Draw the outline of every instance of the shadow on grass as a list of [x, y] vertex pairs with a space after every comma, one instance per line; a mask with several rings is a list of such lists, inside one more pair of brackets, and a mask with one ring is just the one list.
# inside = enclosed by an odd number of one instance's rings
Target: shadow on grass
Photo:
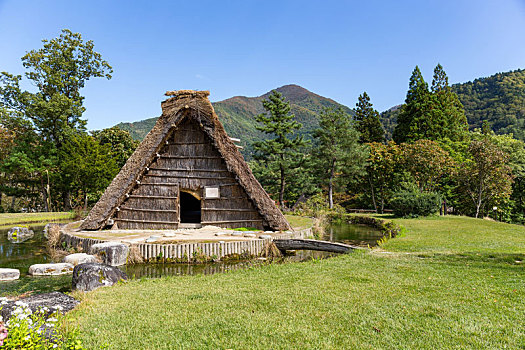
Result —
[[501, 265], [508, 265], [521, 266], [525, 265], [525, 254], [511, 253], [473, 253], [468, 252], [464, 253], [449, 254], [443, 253], [423, 253], [417, 255], [418, 258], [438, 260], [454, 263], [471, 264], [490, 264], [494, 266]]

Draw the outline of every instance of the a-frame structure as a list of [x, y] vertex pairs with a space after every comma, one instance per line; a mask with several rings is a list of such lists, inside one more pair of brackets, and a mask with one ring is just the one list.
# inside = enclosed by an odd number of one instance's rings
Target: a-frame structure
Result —
[[187, 223], [218, 226], [227, 228], [252, 227], [259, 229], [288, 230], [290, 226], [273, 201], [255, 178], [236, 146], [226, 133], [208, 99], [209, 91], [180, 90], [166, 93], [170, 98], [162, 103], [162, 113], [155, 125], [123, 167], [81, 225], [83, 230], [98, 230], [106, 228], [133, 229], [176, 229]]

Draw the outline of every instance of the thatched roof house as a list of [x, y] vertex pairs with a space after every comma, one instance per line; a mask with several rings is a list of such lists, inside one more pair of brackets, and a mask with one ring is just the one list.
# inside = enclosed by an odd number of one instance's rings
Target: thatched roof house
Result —
[[187, 223], [218, 226], [227, 228], [246, 227], [255, 227], [259, 229], [288, 230], [290, 226], [273, 201], [255, 178], [236, 146], [226, 133], [208, 99], [209, 91], [182, 90], [166, 93], [170, 98], [162, 103], [162, 115], [95, 205], [81, 226], [84, 230], [97, 230], [112, 227], [122, 229], [176, 229]]

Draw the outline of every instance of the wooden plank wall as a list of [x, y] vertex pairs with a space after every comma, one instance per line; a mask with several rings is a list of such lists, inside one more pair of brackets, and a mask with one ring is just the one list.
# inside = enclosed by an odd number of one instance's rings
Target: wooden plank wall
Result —
[[[115, 217], [119, 228], [126, 229], [173, 229], [178, 227], [179, 217], [179, 191], [188, 191], [201, 200], [201, 220], [203, 225], [213, 225], [226, 228], [249, 227], [264, 229], [268, 226], [256, 209], [244, 190], [237, 182], [233, 174], [228, 171], [224, 161], [210, 139], [196, 122], [188, 118], [180, 124], [176, 130], [170, 135], [159, 153], [160, 157], [156, 158], [131, 192], [129, 198], [119, 207], [120, 211], [116, 212]], [[220, 186], [220, 199], [203, 199], [203, 190], [204, 186]]]

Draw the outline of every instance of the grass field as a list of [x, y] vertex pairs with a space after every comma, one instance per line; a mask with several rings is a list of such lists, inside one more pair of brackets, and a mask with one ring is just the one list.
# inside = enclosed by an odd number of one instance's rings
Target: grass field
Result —
[[40, 212], [38, 213], [0, 213], [0, 228], [10, 225], [17, 224], [44, 223], [63, 220], [69, 220], [74, 218], [75, 214], [72, 212]]
[[208, 276], [187, 276], [135, 281], [85, 294], [76, 294], [84, 300], [79, 308], [68, 315], [69, 323], [80, 328], [82, 338], [89, 349], [106, 344], [112, 349], [308, 349], [525, 349], [525, 285], [524, 281], [525, 227], [461, 217], [394, 220], [407, 228], [404, 236], [390, 240], [380, 248], [367, 252], [356, 252], [330, 259], [301, 263], [275, 264], [247, 270]]
[[300, 230], [300, 229], [312, 227], [313, 223], [313, 219], [308, 217], [304, 217], [292, 215], [285, 215], [286, 219], [295, 230]]

